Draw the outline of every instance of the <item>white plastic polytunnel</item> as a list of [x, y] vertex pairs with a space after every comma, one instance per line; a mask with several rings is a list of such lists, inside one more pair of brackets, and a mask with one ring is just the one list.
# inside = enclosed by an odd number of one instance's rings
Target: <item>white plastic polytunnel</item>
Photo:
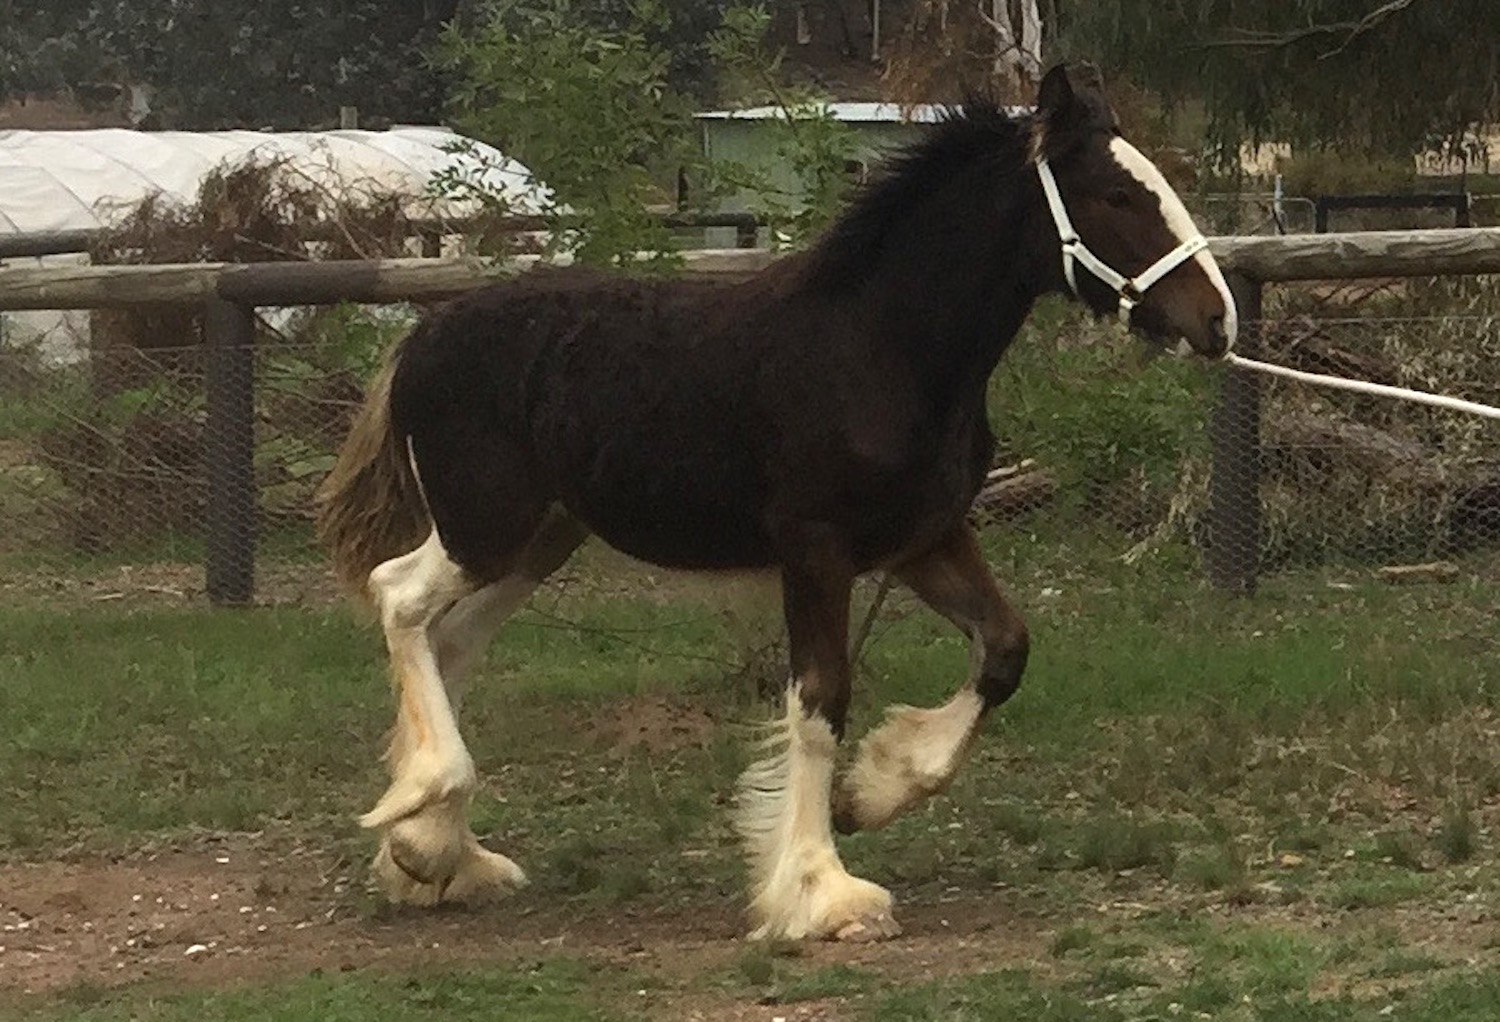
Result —
[[525, 167], [490, 146], [440, 127], [416, 126], [379, 131], [361, 130], [272, 133], [245, 131], [207, 132], [147, 132], [125, 129], [49, 131], [0, 130], [0, 234], [60, 231], [101, 227], [145, 197], [155, 193], [175, 202], [192, 203], [205, 176], [217, 167], [251, 158], [283, 159], [319, 183], [354, 185], [383, 193], [409, 195], [422, 209], [456, 219], [471, 211], [467, 202], [453, 201], [436, 205], [424, 197], [435, 175], [456, 169], [464, 178], [503, 198], [515, 214], [537, 213], [549, 193]]
[[[281, 160], [334, 195], [409, 196], [408, 216], [460, 220], [477, 212], [477, 199], [434, 199], [428, 188], [437, 175], [453, 175], [488, 195], [501, 197], [511, 212], [522, 215], [541, 212], [551, 194], [528, 169], [491, 146], [441, 127], [407, 126], [378, 131], [352, 129], [321, 132], [147, 132], [125, 129], [0, 131], [0, 235], [107, 228], [153, 193], [177, 205], [196, 201], [204, 178], [213, 170], [255, 159], [267, 162]], [[73, 362], [86, 354], [90, 313], [79, 311], [0, 313], [0, 345], [34, 345], [47, 363]], [[87, 256], [76, 254], [6, 261], [13, 265], [60, 265], [87, 262]]]

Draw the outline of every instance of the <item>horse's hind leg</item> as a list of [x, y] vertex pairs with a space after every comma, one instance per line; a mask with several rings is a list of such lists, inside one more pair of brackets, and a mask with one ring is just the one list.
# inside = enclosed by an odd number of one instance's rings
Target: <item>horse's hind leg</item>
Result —
[[579, 544], [587, 533], [576, 522], [560, 516], [548, 519], [529, 542], [503, 569], [499, 579], [477, 590], [447, 554], [435, 534], [415, 552], [386, 563], [372, 573], [371, 583], [379, 597], [401, 704], [388, 758], [394, 779], [386, 794], [362, 822], [385, 831], [373, 868], [382, 887], [393, 900], [424, 904], [446, 901], [476, 901], [505, 893], [525, 883], [524, 873], [510, 859], [482, 848], [467, 825], [467, 809], [474, 785], [474, 768], [456, 725], [463, 677], [498, 627]]
[[895, 573], [930, 606], [971, 635], [973, 656], [969, 682], [943, 706], [931, 709], [892, 705], [882, 723], [861, 741], [857, 758], [842, 780], [835, 801], [835, 824], [841, 832], [882, 827], [915, 803], [947, 788], [955, 776], [986, 712], [1010, 698], [1018, 686], [1027, 660], [1029, 641], [1024, 621], [1002, 594], [981, 555], [972, 528], [963, 523], [931, 550], [901, 565]]

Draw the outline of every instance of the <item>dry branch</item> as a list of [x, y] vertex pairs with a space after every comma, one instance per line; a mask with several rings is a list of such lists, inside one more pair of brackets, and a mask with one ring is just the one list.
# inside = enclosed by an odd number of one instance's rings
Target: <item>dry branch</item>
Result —
[[1429, 582], [1449, 582], [1459, 577], [1460, 570], [1457, 564], [1445, 561], [1421, 564], [1403, 565], [1393, 565], [1380, 568], [1377, 573], [1381, 580], [1391, 584], [1405, 584]]
[[986, 482], [972, 504], [972, 511], [992, 518], [1005, 518], [1023, 514], [1044, 505], [1055, 495], [1057, 488], [1056, 480], [1044, 470], [1037, 468], [1033, 460], [1027, 459], [1017, 464], [993, 470], [987, 476]]
[[1295, 413], [1288, 415], [1269, 418], [1264, 425], [1267, 450], [1280, 450], [1289, 455], [1313, 451], [1329, 453], [1338, 459], [1339, 463], [1353, 467], [1373, 477], [1422, 487], [1439, 486], [1445, 482], [1445, 475], [1434, 453], [1423, 444], [1368, 425], [1323, 415], [1307, 413]]

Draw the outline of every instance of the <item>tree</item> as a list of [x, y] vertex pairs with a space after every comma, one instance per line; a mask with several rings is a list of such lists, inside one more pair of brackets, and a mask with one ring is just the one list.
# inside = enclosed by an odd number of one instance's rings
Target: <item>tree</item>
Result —
[[[897, 98], [906, 101], [950, 101], [977, 87], [1015, 104], [1030, 102], [1043, 69], [1051, 3], [1044, 9], [1037, 0], [920, 0], [905, 14], [888, 75]], [[891, 9], [891, 16], [899, 16], [899, 8]]]
[[157, 122], [188, 128], [257, 127], [304, 127], [332, 121], [341, 105], [354, 105], [370, 120], [428, 120], [438, 115], [444, 85], [423, 56], [446, 21], [465, 15], [471, 0], [268, 0], [239, 4], [197, 0], [0, 0], [0, 94], [69, 92], [84, 100], [106, 101], [132, 89], [149, 94]]
[[[670, 84], [674, 53], [666, 42], [682, 33], [672, 25], [680, 9], [648, 0], [631, 0], [625, 14], [597, 20], [580, 0], [496, 0], [483, 22], [445, 33], [437, 58], [453, 77], [451, 108], [456, 123], [470, 135], [492, 143], [530, 168], [554, 195], [544, 215], [553, 245], [566, 245], [580, 261], [657, 268], [672, 266], [675, 240], [647, 207], [671, 202], [673, 185], [690, 178], [692, 199], [706, 206], [730, 192], [746, 197], [783, 243], [797, 244], [816, 233], [839, 208], [848, 185], [847, 163], [852, 154], [852, 137], [815, 97], [782, 81], [780, 56], [764, 42], [771, 15], [762, 7], [725, 7], [717, 28], [702, 43], [706, 55], [742, 101], [775, 104], [783, 115], [768, 125], [797, 184], [791, 191], [776, 187], [762, 169], [721, 160], [707, 165], [697, 142], [690, 97]], [[477, 199], [503, 212], [478, 182], [445, 178], [438, 185], [449, 193]], [[658, 257], [645, 264], [636, 257], [642, 252]]]
[[[492, 143], [527, 166], [556, 196], [547, 216], [554, 243], [570, 245], [580, 260], [605, 263], [627, 260], [637, 249], [663, 253], [672, 248], [669, 234], [649, 217], [646, 206], [666, 199], [658, 183], [686, 157], [691, 123], [689, 106], [668, 86], [669, 54], [650, 37], [663, 31], [664, 8], [639, 0], [619, 28], [599, 29], [580, 16], [571, 0], [500, 0], [483, 21], [467, 30], [451, 29], [443, 36], [437, 60], [453, 74], [452, 107], [457, 124], [470, 135]], [[447, 182], [449, 190], [465, 194], [466, 182]], [[484, 200], [483, 190], [467, 193]]]
[[1460, 140], [1469, 129], [1500, 119], [1500, 5], [1490, 0], [1111, 0], [1057, 0], [1062, 52], [1093, 58], [1175, 103], [1202, 99], [1210, 137], [1227, 159], [1237, 153], [1241, 143], [1270, 140], [1375, 153], [1408, 155], [1439, 142]]

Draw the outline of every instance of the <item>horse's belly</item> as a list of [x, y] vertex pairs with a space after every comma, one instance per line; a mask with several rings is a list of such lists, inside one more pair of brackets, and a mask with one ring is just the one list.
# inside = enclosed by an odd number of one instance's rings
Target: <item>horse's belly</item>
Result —
[[775, 566], [776, 560], [764, 538], [749, 532], [710, 532], [697, 528], [676, 529], [658, 524], [640, 527], [610, 520], [601, 525], [586, 522], [600, 538], [617, 550], [639, 560], [670, 569], [701, 571], [756, 570]]
[[657, 458], [640, 458], [604, 447], [589, 452], [593, 456], [570, 472], [574, 485], [565, 487], [564, 501], [571, 511], [608, 544], [638, 559], [673, 568], [716, 570], [762, 568], [774, 562], [765, 528], [765, 492], [754, 462], [728, 445], [703, 443], [688, 445], [663, 445]]

